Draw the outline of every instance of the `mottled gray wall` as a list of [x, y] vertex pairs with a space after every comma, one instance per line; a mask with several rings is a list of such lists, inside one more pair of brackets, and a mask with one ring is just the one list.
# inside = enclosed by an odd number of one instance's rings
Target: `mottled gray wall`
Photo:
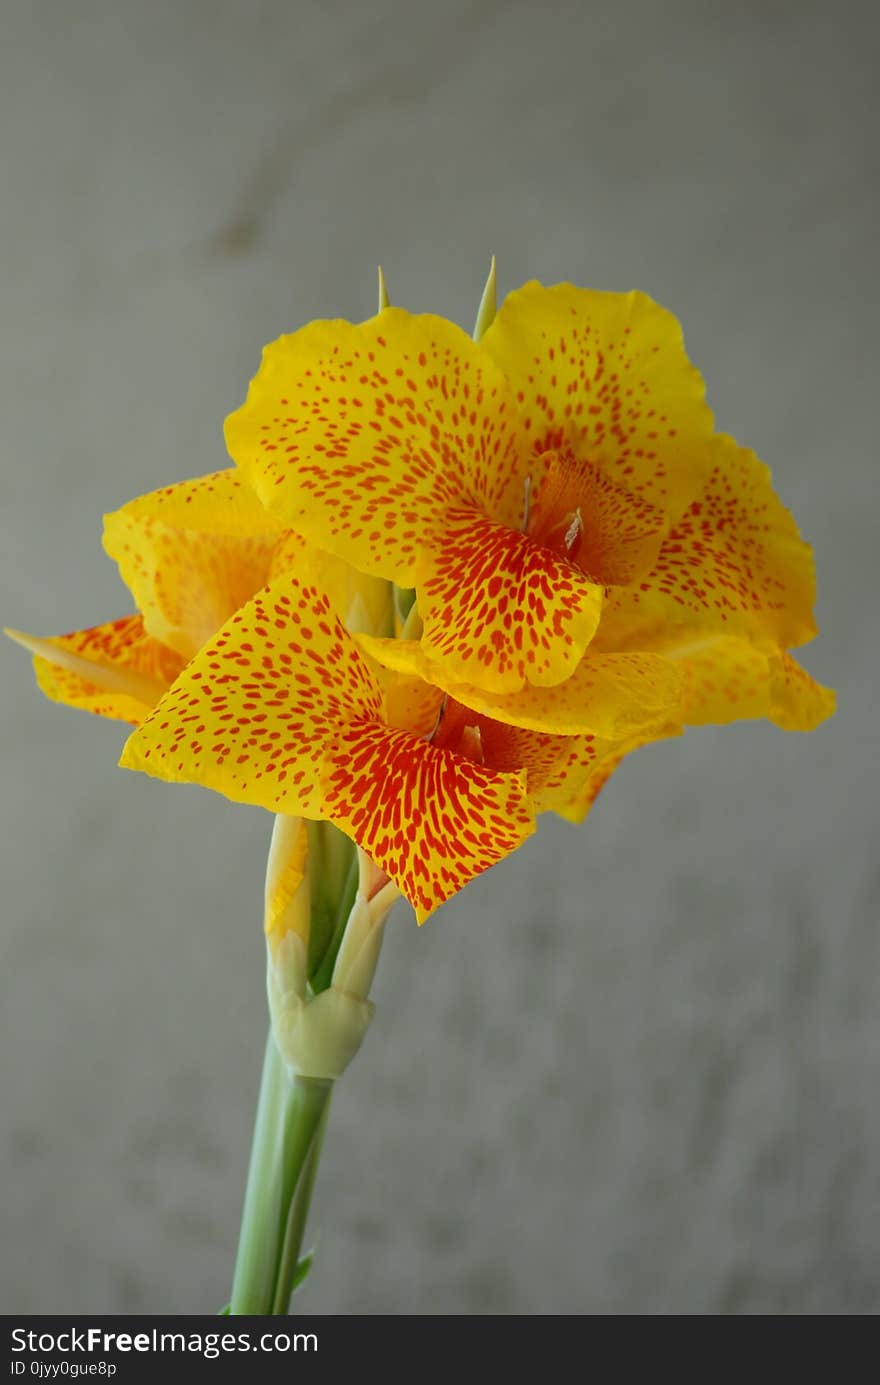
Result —
[[[127, 598], [99, 545], [100, 515], [134, 494], [223, 463], [221, 420], [240, 400], [263, 341], [314, 316], [369, 314], [380, 260], [397, 302], [471, 323], [491, 250], [506, 288], [532, 276], [649, 292], [679, 313], [720, 423], [772, 463], [780, 490], [817, 548], [822, 636], [805, 660], [841, 693], [837, 720], [809, 738], [757, 725], [706, 731], [642, 752], [619, 773], [582, 834], [556, 821], [418, 933], [408, 912], [395, 917], [380, 974], [375, 1031], [338, 1093], [317, 1199], [318, 1260], [303, 1306], [325, 1312], [836, 1313], [880, 1310], [880, 947], [876, 918], [877, 480], [877, 9], [870, 3], [401, 3], [6, 0], [0, 88], [2, 618], [45, 634], [123, 613]], [[227, 1293], [265, 1024], [258, 900], [269, 819], [196, 789], [175, 789], [114, 769], [122, 728], [52, 707], [34, 691], [27, 658], [9, 645], [2, 659], [2, 1310], [211, 1311]]]

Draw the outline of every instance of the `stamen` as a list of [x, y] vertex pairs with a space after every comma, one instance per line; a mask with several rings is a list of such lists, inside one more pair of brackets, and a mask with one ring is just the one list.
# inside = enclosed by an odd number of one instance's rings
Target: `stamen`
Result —
[[583, 533], [583, 521], [579, 506], [574, 512], [570, 523], [564, 534], [563, 541], [567, 553], [571, 553]]

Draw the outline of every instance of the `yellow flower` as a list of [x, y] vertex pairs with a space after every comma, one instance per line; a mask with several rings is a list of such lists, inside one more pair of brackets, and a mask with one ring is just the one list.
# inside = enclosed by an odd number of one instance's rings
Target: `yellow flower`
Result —
[[[288, 817], [328, 820], [356, 842], [413, 903], [419, 920], [525, 840], [542, 810], [579, 822], [620, 760], [635, 748], [693, 725], [765, 716], [787, 729], [810, 730], [833, 711], [833, 694], [815, 683], [787, 652], [814, 634], [812, 558], [756, 456], [716, 433], [674, 319], [646, 297], [529, 285], [510, 297], [477, 344], [446, 321], [386, 307], [366, 324], [317, 323], [269, 347], [245, 406], [228, 421], [227, 435], [237, 469], [156, 492], [107, 517], [104, 542], [135, 597], [140, 615], [38, 645], [38, 677], [49, 694], [140, 725], [125, 747], [122, 764], [170, 780], [195, 782]], [[270, 943], [304, 932], [306, 836], [283, 823], [266, 914]], [[417, 602], [396, 639], [390, 582], [416, 589]]]
[[[423, 621], [422, 652], [432, 679], [444, 688], [502, 695], [564, 683], [598, 637], [602, 651], [638, 650], [631, 637], [645, 626], [696, 622], [788, 649], [813, 635], [811, 556], [756, 458], [715, 432], [700, 378], [686, 356], [675, 318], [646, 297], [531, 284], [509, 296], [478, 344], [446, 320], [390, 308], [363, 324], [317, 322], [268, 346], [245, 405], [226, 422], [230, 453], [271, 512], [323, 547], [343, 555], [362, 569], [415, 588]], [[555, 702], [541, 699], [552, 730]]]

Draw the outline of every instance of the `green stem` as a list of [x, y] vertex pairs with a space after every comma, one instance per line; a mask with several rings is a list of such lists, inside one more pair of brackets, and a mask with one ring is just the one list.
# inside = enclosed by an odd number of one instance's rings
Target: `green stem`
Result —
[[[270, 1315], [288, 1308], [275, 1309], [279, 1272], [285, 1267], [289, 1225], [297, 1189], [327, 1105], [332, 1083], [288, 1076], [270, 1031], [265, 1056], [230, 1304], [231, 1315]], [[299, 1236], [301, 1241], [307, 1207], [306, 1200]], [[308, 1175], [313, 1185], [315, 1168]]]
[[288, 1314], [313, 1192], [325, 1133], [329, 1115], [332, 1084], [326, 1084], [326, 1097], [316, 1130], [310, 1144], [307, 1159], [302, 1169], [291, 1205], [278, 1271], [272, 1312], [275, 1316]]

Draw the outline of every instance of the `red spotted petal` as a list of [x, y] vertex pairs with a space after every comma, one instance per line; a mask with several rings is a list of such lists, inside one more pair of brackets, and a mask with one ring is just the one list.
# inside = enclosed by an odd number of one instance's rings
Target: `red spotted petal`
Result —
[[226, 421], [228, 449], [270, 512], [311, 540], [368, 572], [409, 586], [430, 567], [432, 547], [442, 542], [445, 510], [461, 503], [477, 505], [504, 520], [515, 517], [522, 505], [520, 461], [511, 428], [513, 405], [504, 378], [463, 331], [443, 319], [389, 308], [366, 323], [317, 322], [268, 346], [245, 404]]
[[561, 284], [549, 288], [533, 282], [508, 295], [480, 347], [500, 367], [517, 395], [521, 430], [537, 448], [571, 448], [577, 458], [594, 466], [600, 473], [668, 514], [680, 513], [695, 492], [704, 473], [701, 450], [713, 431], [713, 419], [704, 399], [704, 383], [686, 356], [681, 329], [675, 317], [642, 293], [605, 293]]
[[534, 817], [522, 773], [500, 773], [404, 732], [368, 722], [350, 724], [339, 739], [323, 804], [328, 817], [354, 838], [405, 893], [413, 905], [419, 922], [476, 876], [517, 848], [534, 829]]
[[445, 542], [436, 557], [434, 575], [417, 589], [424, 625], [422, 641], [428, 658], [443, 664], [450, 679], [498, 693], [517, 692], [526, 682], [543, 685], [559, 684], [573, 672], [598, 624], [605, 592], [564, 559], [517, 531], [494, 523], [473, 511], [462, 509], [449, 514]]
[[711, 474], [699, 495], [665, 539], [652, 572], [635, 587], [614, 590], [607, 603], [599, 638], [600, 647], [615, 648], [633, 644], [658, 628], [680, 626], [763, 639], [784, 648], [802, 645], [816, 633], [812, 612], [814, 581], [812, 556], [792, 518], [773, 491], [769, 471], [752, 452], [738, 447], [731, 439], [718, 434], [706, 455], [712, 460]]

